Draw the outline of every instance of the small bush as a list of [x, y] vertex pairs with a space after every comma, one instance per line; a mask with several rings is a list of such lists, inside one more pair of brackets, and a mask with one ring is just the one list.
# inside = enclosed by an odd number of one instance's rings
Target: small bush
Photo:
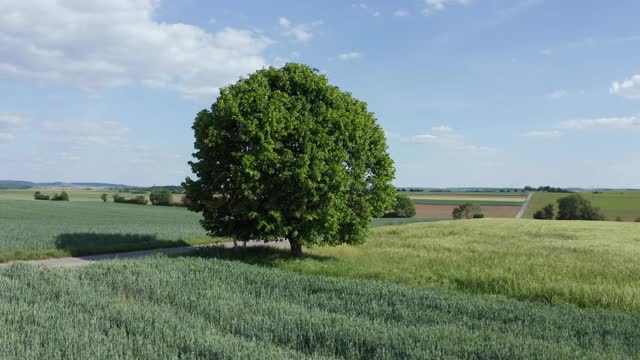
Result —
[[100, 198], [102, 199], [102, 201], [106, 203], [108, 200], [108, 195], [105, 193], [103, 193]]
[[635, 219], [635, 222], [640, 223], [640, 217], [639, 217]]
[[485, 215], [482, 213], [477, 213], [473, 215], [473, 218], [476, 219], [481, 219], [485, 218]]
[[114, 194], [113, 197], [115, 203], [135, 204], [142, 205], [147, 205], [148, 201], [143, 195], [137, 196], [134, 198], [128, 199], [118, 194]]
[[150, 201], [153, 205], [162, 206], [171, 206], [173, 202], [173, 197], [170, 191], [169, 191], [165, 189], [154, 189], [150, 194]]
[[396, 201], [393, 207], [384, 217], [403, 218], [408, 218], [412, 217], [416, 215], [416, 210], [414, 204], [408, 196], [401, 194], [397, 194]]
[[452, 215], [453, 219], [457, 220], [464, 219], [471, 219], [478, 215], [482, 214], [481, 208], [478, 204], [470, 203], [466, 203], [459, 206], [453, 210]]
[[555, 209], [553, 205], [554, 204], [548, 204], [542, 209], [541, 209], [534, 213], [534, 219], [549, 220], [553, 220], [555, 217]]
[[64, 191], [59, 194], [58, 196], [57, 192], [51, 199], [51, 200], [56, 201], [69, 201], [69, 197], [67, 193]]
[[34, 194], [34, 199], [37, 200], [50, 200], [50, 196], [49, 195], [45, 195], [40, 192], [41, 191], [36, 191]]
[[615, 218], [616, 223], [617, 222], [622, 222], [624, 221], [622, 217], [618, 216]]

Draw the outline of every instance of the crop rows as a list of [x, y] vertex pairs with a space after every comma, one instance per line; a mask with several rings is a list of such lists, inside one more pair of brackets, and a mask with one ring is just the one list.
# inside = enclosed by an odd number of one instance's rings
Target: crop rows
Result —
[[640, 314], [599, 310], [583, 310], [572, 307], [551, 307], [489, 297], [480, 297], [442, 290], [415, 289], [380, 282], [327, 278], [290, 273], [233, 262], [195, 258], [174, 258], [156, 257], [139, 261], [108, 262], [79, 269], [51, 269], [20, 265], [0, 270], [0, 350], [4, 358], [36, 359], [49, 358], [128, 358], [147, 359], [170, 358], [277, 358], [336, 357], [370, 359], [397, 358], [563, 358], [634, 357], [640, 352]]

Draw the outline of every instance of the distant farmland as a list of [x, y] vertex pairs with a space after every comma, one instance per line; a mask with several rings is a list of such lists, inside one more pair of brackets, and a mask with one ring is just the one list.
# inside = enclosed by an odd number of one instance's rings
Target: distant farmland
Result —
[[[607, 220], [612, 221], [619, 217], [626, 221], [634, 221], [640, 217], [640, 191], [623, 191], [615, 190], [613, 191], [591, 192], [580, 192], [580, 194], [593, 202], [594, 206], [600, 207]], [[538, 210], [550, 203], [557, 205], [557, 199], [570, 194], [537, 192], [534, 195], [524, 216], [526, 218], [533, 218], [533, 214]]]
[[406, 193], [412, 200], [416, 206], [417, 218], [430, 218], [451, 219], [453, 209], [462, 204], [471, 202], [480, 205], [485, 216], [493, 218], [511, 218], [515, 217], [517, 213], [525, 202], [527, 195], [526, 193], [505, 192], [490, 192], [486, 191], [480, 192], [471, 191], [469, 192], [412, 192]]

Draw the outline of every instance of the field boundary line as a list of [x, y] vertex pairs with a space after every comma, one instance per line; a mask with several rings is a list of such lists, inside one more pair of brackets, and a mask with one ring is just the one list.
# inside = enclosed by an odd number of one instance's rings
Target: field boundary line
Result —
[[[74, 267], [87, 265], [103, 261], [122, 259], [132, 259], [149, 257], [157, 254], [161, 254], [173, 256], [188, 255], [202, 249], [211, 248], [231, 248], [235, 247], [234, 241], [219, 243], [167, 248], [162, 248], [115, 253], [74, 257], [54, 258], [35, 260], [17, 260], [4, 263], [0, 263], [0, 268], [7, 267], [15, 264], [22, 263], [52, 267]], [[260, 241], [252, 241], [246, 242], [246, 247], [258, 247], [262, 246], [279, 247], [287, 246], [289, 242], [271, 242], [267, 243]], [[238, 242], [239, 249], [244, 246], [243, 242]]]
[[532, 192], [530, 192], [526, 200], [519, 211], [516, 215], [515, 219], [521, 219], [527, 209], [531, 199], [532, 199], [534, 193]]

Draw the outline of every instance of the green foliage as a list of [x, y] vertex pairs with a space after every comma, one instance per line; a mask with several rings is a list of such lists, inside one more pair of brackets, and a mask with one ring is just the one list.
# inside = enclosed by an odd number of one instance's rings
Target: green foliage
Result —
[[221, 90], [220, 95], [210, 110], [203, 110], [197, 115], [193, 128], [195, 132], [195, 162], [190, 163], [196, 180], [189, 179], [183, 184], [192, 209], [203, 214], [202, 226], [212, 235], [235, 237], [240, 240], [257, 239], [267, 240], [288, 239], [294, 253], [300, 254], [302, 245], [320, 245], [357, 244], [365, 241], [368, 227], [372, 217], [382, 216], [395, 200], [395, 189], [390, 183], [394, 176], [393, 162], [388, 154], [384, 133], [365, 103], [329, 84], [325, 76], [304, 65], [288, 64], [282, 69], [272, 68], [261, 70]]
[[69, 201], [69, 196], [67, 192], [63, 191], [58, 196], [57, 192], [51, 199], [51, 200], [56, 201]]
[[409, 197], [403, 194], [398, 193], [396, 197], [396, 202], [389, 212], [384, 217], [399, 218], [410, 218], [416, 216], [416, 210], [415, 205]]
[[477, 213], [473, 215], [473, 219], [481, 219], [485, 218], [485, 215], [481, 213]]
[[149, 196], [149, 200], [153, 205], [166, 206], [170, 206], [173, 202], [173, 198], [172, 193], [168, 190], [160, 188], [162, 189], [156, 189], [151, 192]]
[[547, 204], [543, 209], [539, 210], [535, 213], [534, 214], [534, 219], [551, 220], [555, 219], [555, 209], [553, 204]]
[[[613, 219], [619, 216], [625, 219], [632, 220], [640, 216], [640, 191], [625, 190], [627, 191], [610, 190], [612, 191], [602, 191], [595, 193], [593, 191], [578, 193], [586, 199], [591, 201], [594, 206], [599, 207], [606, 218]], [[568, 195], [559, 193], [553, 193], [535, 192], [526, 211], [524, 217], [527, 218], [532, 218], [534, 212], [549, 203], [556, 203], [557, 199]]]
[[108, 200], [108, 194], [104, 193], [100, 196], [100, 197], [102, 201], [106, 203]]
[[640, 223], [640, 217], [639, 217], [635, 219], [635, 222]]
[[615, 221], [619, 222], [623, 222], [624, 221], [622, 217], [618, 216], [617, 216], [615, 220]]
[[147, 199], [144, 195], [140, 195], [133, 198], [126, 198], [118, 194], [114, 194], [113, 197], [115, 203], [132, 204], [142, 205], [146, 205], [148, 204], [148, 200]]
[[51, 269], [20, 265], [0, 270], [0, 342], [3, 348], [2, 358], [11, 359], [92, 359], [96, 358], [151, 359], [194, 359], [199, 358], [234, 359], [418, 359], [453, 358], [465, 359], [548, 358], [612, 359], [635, 358], [640, 351], [640, 314], [546, 306], [491, 297], [482, 297], [435, 289], [416, 289], [385, 283], [309, 276], [256, 267], [240, 263], [192, 258], [157, 258], [130, 261], [107, 262], [77, 269]]
[[453, 210], [452, 215], [453, 219], [457, 220], [464, 219], [471, 219], [478, 215], [482, 214], [481, 208], [478, 204], [472, 203], [467, 202], [457, 207]]
[[17, 259], [30, 259], [133, 250], [215, 242], [220, 240], [209, 237], [199, 224], [199, 216], [182, 208], [136, 206], [117, 204], [105, 206], [97, 196], [92, 202], [62, 202], [6, 200], [0, 201], [0, 262]]
[[34, 199], [37, 200], [49, 200], [52, 198], [48, 195], [45, 195], [40, 192], [41, 191], [36, 191], [34, 194]]
[[557, 200], [558, 204], [558, 209], [557, 220], [580, 220], [601, 221], [605, 219], [599, 208], [593, 207], [592, 203], [581, 195], [579, 194], [574, 194], [569, 196], [563, 197]]

